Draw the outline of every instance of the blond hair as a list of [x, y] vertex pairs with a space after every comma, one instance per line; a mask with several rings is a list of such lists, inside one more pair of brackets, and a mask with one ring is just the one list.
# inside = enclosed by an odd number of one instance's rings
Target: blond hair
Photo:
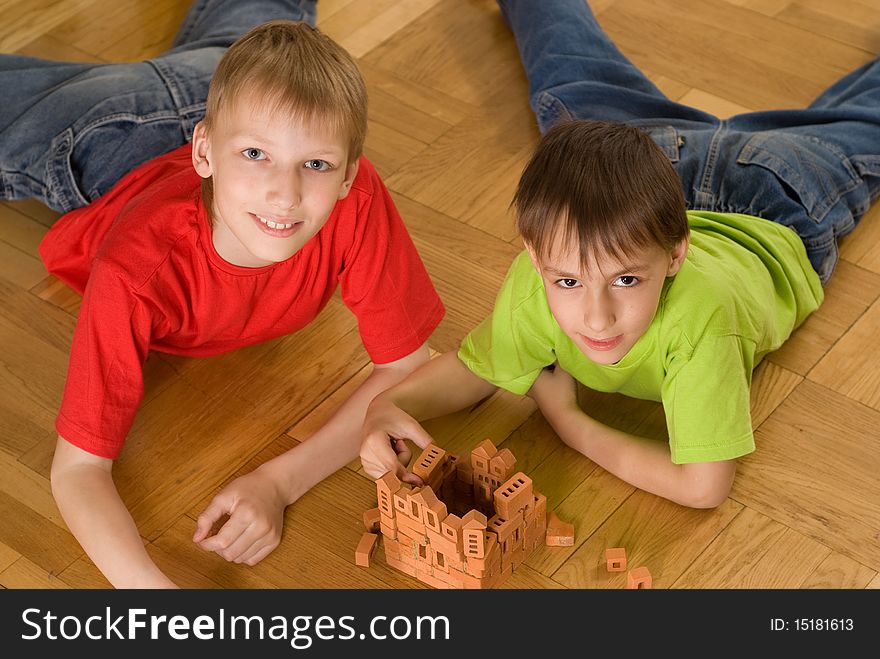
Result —
[[367, 96], [365, 84], [357, 65], [349, 53], [326, 35], [306, 23], [284, 20], [275, 20], [256, 26], [233, 44], [221, 60], [210, 83], [204, 125], [209, 133], [222, 114], [244, 92], [248, 92], [267, 105], [272, 112], [283, 112], [308, 122], [315, 122], [348, 137], [349, 161], [353, 162], [361, 155], [367, 128]]

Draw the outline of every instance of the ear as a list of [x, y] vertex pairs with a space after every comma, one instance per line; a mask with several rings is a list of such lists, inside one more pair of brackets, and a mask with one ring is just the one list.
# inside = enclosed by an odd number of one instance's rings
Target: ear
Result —
[[669, 277], [674, 276], [680, 269], [686, 258], [689, 245], [689, 236], [686, 236], [674, 247], [670, 253], [670, 262], [668, 267], [666, 276]]
[[344, 199], [348, 194], [352, 184], [358, 172], [359, 166], [359, 158], [353, 162], [349, 164], [346, 170], [345, 179], [342, 184], [339, 192], [338, 199]]
[[199, 122], [194, 129], [192, 144], [192, 163], [195, 170], [201, 177], [206, 179], [212, 176], [213, 171], [210, 162], [210, 142], [204, 122]]

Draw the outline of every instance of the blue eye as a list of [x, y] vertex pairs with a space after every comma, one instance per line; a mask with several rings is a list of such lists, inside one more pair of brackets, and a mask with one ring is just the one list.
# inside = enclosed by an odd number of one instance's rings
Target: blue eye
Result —
[[241, 152], [246, 159], [256, 161], [263, 160], [266, 158], [265, 154], [261, 149], [255, 148], [248, 148]]
[[330, 164], [325, 161], [318, 159], [307, 160], [305, 164], [306, 168], [311, 169], [317, 171], [325, 171], [330, 168]]

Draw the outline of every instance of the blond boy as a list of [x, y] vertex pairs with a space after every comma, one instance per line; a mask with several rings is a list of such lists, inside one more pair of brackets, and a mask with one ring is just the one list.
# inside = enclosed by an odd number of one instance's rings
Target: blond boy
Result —
[[[60, 218], [39, 247], [48, 270], [84, 293], [71, 352], [67, 382], [56, 426], [59, 435], [52, 468], [52, 489], [64, 519], [94, 563], [116, 587], [174, 587], [151, 560], [111, 477], [113, 462], [119, 456], [144, 392], [142, 367], [149, 349], [194, 356], [210, 356], [295, 332], [313, 320], [340, 285], [344, 301], [357, 317], [363, 343], [375, 366], [369, 377], [311, 438], [223, 488], [199, 518], [193, 541], [231, 561], [254, 565], [279, 544], [285, 507], [357, 455], [360, 426], [368, 400], [427, 360], [426, 340], [443, 316], [443, 308], [393, 202], [372, 165], [361, 155], [367, 120], [365, 85], [354, 61], [341, 47], [307, 23], [279, 20], [257, 26], [233, 44], [218, 65], [208, 92], [206, 118], [195, 127], [192, 142], [139, 166], [93, 203]], [[214, 535], [211, 529], [225, 514], [230, 517]]]

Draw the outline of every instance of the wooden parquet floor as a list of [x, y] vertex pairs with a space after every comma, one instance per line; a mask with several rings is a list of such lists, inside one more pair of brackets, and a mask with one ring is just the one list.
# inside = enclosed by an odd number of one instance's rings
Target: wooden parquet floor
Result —
[[[689, 510], [630, 487], [562, 444], [528, 399], [499, 393], [476, 408], [427, 423], [439, 444], [462, 454], [486, 437], [511, 450], [559, 516], [576, 524], [577, 540], [571, 548], [540, 548], [504, 585], [509, 588], [622, 588], [626, 577], [599, 570], [605, 547], [626, 546], [632, 565], [648, 565], [657, 588], [880, 588], [880, 299], [880, 210], [876, 205], [842, 247], [843, 260], [821, 309], [755, 372], [752, 400], [757, 451], [742, 460], [730, 499], [714, 510]], [[351, 313], [335, 298], [316, 322], [295, 336], [214, 358], [196, 360], [151, 353], [146, 365], [146, 399], [113, 474], [153, 558], [172, 578], [187, 588], [423, 588], [421, 583], [388, 567], [379, 553], [369, 570], [353, 564], [363, 510], [375, 506], [375, 487], [355, 462], [330, 477], [288, 509], [282, 546], [256, 567], [234, 566], [192, 544], [196, 516], [225, 482], [307, 438], [367, 373], [368, 363]], [[319, 26], [357, 56], [369, 84], [371, 115], [366, 151], [385, 179], [449, 311], [430, 343], [433, 349], [448, 352], [489, 311], [499, 284], [519, 245], [507, 207], [521, 168], [538, 137], [517, 52], [493, 0], [319, 0]], [[803, 106], [841, 75], [876, 56], [880, 47], [880, 0], [597, 0], [593, 10], [622, 50], [671, 97], [725, 117], [740, 111]], [[66, 528], [53, 502], [48, 477], [55, 440], [53, 421], [59, 405], [79, 299], [45, 272], [36, 247], [57, 214], [34, 202], [0, 203], [0, 585], [7, 588], [100, 588], [108, 585]], [[186, 0], [0, 0], [0, 51], [76, 61], [130, 61], [152, 56], [168, 47], [189, 4]], [[596, 417], [625, 429], [663, 438], [666, 429], [659, 405], [597, 394], [586, 403]]]

